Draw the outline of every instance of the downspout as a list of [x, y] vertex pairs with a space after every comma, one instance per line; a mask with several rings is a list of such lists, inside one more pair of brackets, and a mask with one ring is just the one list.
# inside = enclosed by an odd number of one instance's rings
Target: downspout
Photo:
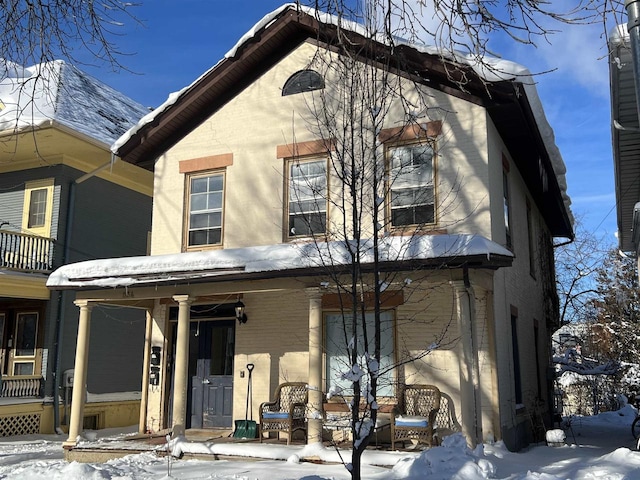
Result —
[[[628, 19], [627, 28], [629, 36], [633, 65], [635, 89], [636, 91], [636, 104], [638, 112], [640, 112], [640, 0], [625, 0], [624, 6], [627, 11]], [[635, 265], [640, 267], [640, 257]]]
[[[55, 361], [55, 365], [53, 374], [54, 378], [54, 432], [61, 433], [60, 426], [59, 403], [59, 392], [60, 388], [59, 381], [61, 377], [61, 348], [60, 344], [62, 337], [64, 325], [63, 302], [67, 295], [65, 290], [61, 290], [58, 295], [57, 316], [57, 324], [55, 342], [55, 350], [54, 355]], [[112, 167], [118, 158], [112, 152], [110, 161], [87, 173], [74, 180], [69, 183], [69, 197], [66, 214], [65, 243], [61, 265], [65, 265], [69, 258], [70, 254], [70, 242], [73, 225], [73, 213], [75, 209], [76, 187], [79, 184], [93, 177], [108, 167]]]
[[[64, 322], [63, 306], [66, 295], [66, 291], [60, 291], [58, 295], [57, 316], [57, 324], [55, 340], [55, 356], [53, 397], [54, 401], [54, 432], [59, 434], [62, 433], [60, 429], [60, 414], [59, 410], [60, 406], [59, 397], [60, 390], [61, 366], [61, 341], [63, 332]], [[73, 213], [75, 206], [75, 200], [76, 182], [72, 180], [69, 184], [69, 197], [67, 207], [65, 233], [64, 240], [65, 244], [61, 261], [61, 265], [65, 265], [69, 257], [70, 251], [70, 242], [73, 223]]]

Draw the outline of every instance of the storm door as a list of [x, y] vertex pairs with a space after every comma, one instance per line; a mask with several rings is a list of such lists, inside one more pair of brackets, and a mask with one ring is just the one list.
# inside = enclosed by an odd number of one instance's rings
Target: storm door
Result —
[[235, 320], [207, 320], [205, 321], [192, 321], [190, 325], [189, 367], [190, 389], [190, 428], [227, 428], [232, 426], [233, 400], [233, 370], [235, 327]]

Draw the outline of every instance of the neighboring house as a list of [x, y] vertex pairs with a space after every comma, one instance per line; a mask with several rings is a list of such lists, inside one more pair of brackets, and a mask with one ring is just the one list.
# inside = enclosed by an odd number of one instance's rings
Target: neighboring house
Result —
[[[612, 139], [613, 151], [619, 250], [637, 257], [640, 250], [640, 183], [639, 179], [640, 165], [640, 128], [638, 100], [639, 65], [633, 61], [639, 58], [632, 51], [640, 52], [636, 19], [629, 23], [635, 26], [634, 36], [630, 36], [626, 25], [620, 25], [612, 31], [609, 37], [609, 56], [611, 99]], [[634, 15], [636, 2], [628, 2], [630, 15]]]
[[[0, 436], [53, 432], [67, 428], [78, 324], [73, 292], [51, 292], [45, 285], [50, 272], [66, 263], [106, 257], [146, 254], [151, 215], [152, 175], [148, 171], [121, 161], [113, 161], [109, 146], [141, 116], [149, 112], [145, 108], [67, 63], [57, 61], [29, 67], [3, 62], [0, 86], [0, 371], [2, 378], [0, 401]], [[130, 366], [140, 364], [145, 318], [140, 312], [100, 307], [94, 311], [96, 321], [91, 336], [92, 348], [96, 350], [89, 363], [87, 428], [129, 425], [138, 421], [141, 371]]]
[[[327, 166], [334, 145], [305, 128], [311, 123], [309, 107], [323, 90], [338, 89], [313, 64], [330, 50], [336, 19], [289, 4], [264, 17], [218, 64], [146, 117], [111, 147], [120, 159], [155, 171], [151, 257], [82, 262], [59, 269], [48, 279], [50, 289], [77, 289], [81, 333], [96, 321], [92, 315], [98, 305], [143, 307], [148, 313], [143, 401], [146, 417], [142, 430], [233, 427], [233, 419], [244, 419], [248, 364], [254, 364], [252, 397], [254, 418], [259, 404], [270, 399], [280, 382], [301, 381], [309, 384], [309, 442], [317, 441], [322, 432], [323, 395], [340, 386], [331, 367], [341, 356], [333, 346], [340, 309], [335, 283], [320, 262], [330, 251], [336, 264], [343, 262], [345, 243], [333, 238], [328, 226], [342, 223], [330, 201], [336, 179]], [[486, 84], [470, 67], [407, 44], [398, 49], [411, 67], [411, 88], [426, 94], [431, 116], [406, 126], [407, 117], [391, 112], [379, 134], [390, 171], [396, 158], [406, 154], [430, 166], [419, 174], [402, 178], [416, 193], [435, 190], [424, 203], [397, 204], [390, 194], [385, 199], [389, 234], [381, 238], [383, 270], [396, 270], [401, 280], [390, 285], [383, 300], [382, 322], [389, 326], [382, 360], [391, 363], [412, 359], [391, 372], [378, 401], [394, 404], [398, 385], [403, 383], [434, 384], [451, 399], [453, 412], [470, 444], [489, 439], [503, 439], [511, 449], [520, 449], [532, 438], [529, 412], [542, 408], [549, 417], [552, 406], [551, 333], [560, 326], [554, 279], [552, 237], [573, 238], [563, 165], [527, 70], [505, 61], [496, 66], [509, 79]], [[74, 397], [68, 448], [73, 448], [82, 427], [83, 397]], [[79, 334], [76, 385], [82, 383], [87, 359], [96, 356]], [[342, 24], [354, 47], [362, 40], [357, 25]], [[463, 90], [446, 72], [461, 72], [468, 81]], [[289, 194], [301, 185], [312, 185], [305, 197]], [[316, 206], [306, 210], [308, 223], [298, 221], [305, 210], [302, 199]], [[384, 45], [376, 44], [376, 59], [390, 53]], [[235, 315], [234, 306], [244, 304], [245, 314]], [[421, 356], [436, 340], [439, 347]], [[452, 201], [450, 193], [456, 181], [459, 186]]]

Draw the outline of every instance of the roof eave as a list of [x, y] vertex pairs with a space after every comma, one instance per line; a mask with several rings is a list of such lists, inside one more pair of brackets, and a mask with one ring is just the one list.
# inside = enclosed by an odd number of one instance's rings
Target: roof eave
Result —
[[[130, 288], [154, 286], [166, 286], [173, 285], [178, 286], [195, 284], [229, 282], [253, 280], [268, 280], [298, 277], [315, 277], [327, 275], [329, 271], [333, 275], [350, 272], [350, 265], [327, 266], [299, 268], [292, 268], [274, 271], [246, 272], [242, 269], [219, 269], [187, 272], [183, 273], [169, 272], [163, 275], [167, 278], [162, 280], [163, 272], [143, 275], [129, 275], [125, 278], [135, 281], [128, 284], [124, 282], [115, 286], [118, 288]], [[423, 270], [441, 270], [463, 268], [494, 270], [512, 265], [513, 257], [493, 253], [460, 256], [420, 259], [398, 262], [384, 262], [379, 265], [379, 271], [386, 272], [414, 271]], [[70, 290], [79, 291], [113, 289], [114, 282], [107, 285], [75, 285], [50, 286], [49, 290]], [[116, 277], [97, 277], [93, 278], [71, 279], [71, 282], [109, 281], [117, 281]], [[363, 272], [368, 273], [373, 272], [373, 266], [365, 263], [362, 267]]]

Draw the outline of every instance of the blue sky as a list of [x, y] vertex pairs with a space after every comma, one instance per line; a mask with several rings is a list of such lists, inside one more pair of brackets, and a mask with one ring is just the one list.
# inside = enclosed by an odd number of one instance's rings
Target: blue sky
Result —
[[[610, 124], [610, 111], [606, 36], [602, 25], [568, 27], [555, 25], [564, 30], [551, 36], [551, 44], [541, 41], [537, 49], [512, 42], [497, 42], [492, 49], [504, 58], [526, 65], [533, 73], [553, 71], [536, 76], [538, 91], [567, 167], [568, 192], [572, 199], [574, 215], [582, 217], [585, 227], [610, 243], [615, 242], [616, 221]], [[245, 32], [267, 13], [281, 5], [283, 1], [261, 0], [152, 0], [132, 10], [144, 25], [127, 24], [122, 30], [123, 35], [116, 38], [119, 48], [129, 55], [122, 57], [122, 61], [131, 71], [113, 72], [103, 66], [93, 68], [85, 65], [81, 68], [141, 103], [154, 108], [162, 103], [170, 93], [183, 88], [220, 60]]]

